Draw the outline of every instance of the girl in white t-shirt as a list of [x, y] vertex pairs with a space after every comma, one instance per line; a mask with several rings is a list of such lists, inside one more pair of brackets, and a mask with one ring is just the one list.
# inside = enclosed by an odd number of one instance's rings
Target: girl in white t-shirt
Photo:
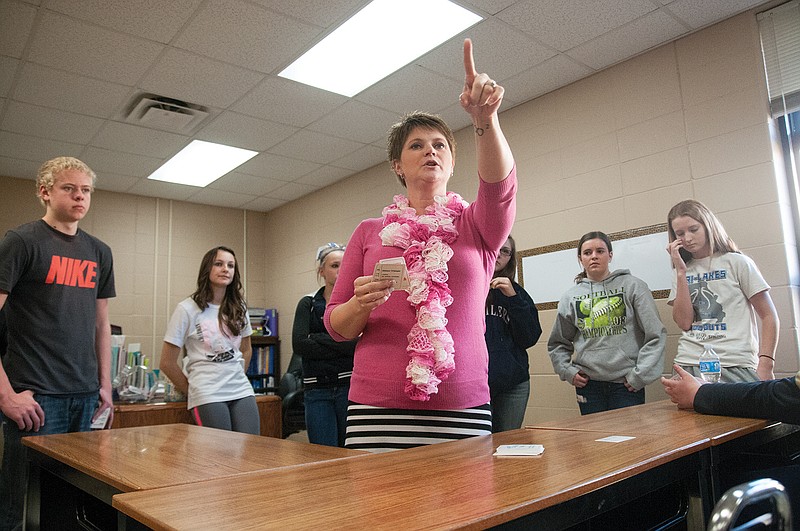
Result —
[[[252, 352], [250, 337], [252, 332], [247, 313], [237, 262], [233, 251], [225, 247], [216, 247], [207, 252], [202, 260], [197, 282], [197, 290], [188, 298], [179, 303], [168, 324], [161, 356], [160, 367], [178, 389], [188, 396], [188, 408], [199, 425], [259, 435], [260, 431], [260, 420], [253, 389], [245, 373], [245, 368], [249, 363]], [[183, 346], [186, 351], [186, 359], [182, 368], [179, 359]]]
[[[711, 344], [719, 356], [722, 369], [720, 381], [727, 382], [766, 380], [774, 378], [773, 369], [778, 338], [779, 320], [766, 282], [752, 259], [741, 253], [716, 216], [703, 204], [694, 200], [685, 200], [674, 206], [668, 214], [669, 243], [666, 249], [670, 256], [676, 273], [668, 302], [673, 308], [673, 319], [684, 332], [679, 340], [675, 363], [694, 375], [699, 376], [699, 357], [706, 343]], [[757, 318], [761, 321], [760, 339]]]

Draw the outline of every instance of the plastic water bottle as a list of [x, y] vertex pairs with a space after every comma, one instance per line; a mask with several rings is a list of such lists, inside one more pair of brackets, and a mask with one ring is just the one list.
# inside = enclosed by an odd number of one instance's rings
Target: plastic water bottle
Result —
[[719, 382], [721, 370], [719, 357], [710, 344], [704, 344], [704, 350], [699, 359], [699, 366], [701, 375], [704, 381], [711, 383], [715, 383]]

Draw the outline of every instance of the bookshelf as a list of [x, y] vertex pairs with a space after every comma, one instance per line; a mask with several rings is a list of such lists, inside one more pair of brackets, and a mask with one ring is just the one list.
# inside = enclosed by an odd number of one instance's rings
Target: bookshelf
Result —
[[[254, 389], [257, 394], [277, 394], [278, 386], [280, 379], [280, 339], [275, 336], [251, 335], [251, 341], [253, 352], [250, 364], [247, 369], [247, 375]], [[272, 381], [270, 386], [270, 376]]]

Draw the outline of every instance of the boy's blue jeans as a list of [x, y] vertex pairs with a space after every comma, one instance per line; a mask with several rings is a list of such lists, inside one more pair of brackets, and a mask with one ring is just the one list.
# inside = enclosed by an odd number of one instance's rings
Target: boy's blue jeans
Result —
[[44, 410], [45, 422], [38, 432], [20, 430], [16, 423], [0, 414], [3, 424], [4, 449], [0, 477], [0, 531], [14, 530], [22, 527], [25, 493], [27, 488], [28, 466], [25, 449], [21, 441], [23, 437], [83, 431], [90, 430], [91, 419], [98, 405], [99, 393], [67, 397], [57, 397], [45, 395], [35, 395], [34, 398]]

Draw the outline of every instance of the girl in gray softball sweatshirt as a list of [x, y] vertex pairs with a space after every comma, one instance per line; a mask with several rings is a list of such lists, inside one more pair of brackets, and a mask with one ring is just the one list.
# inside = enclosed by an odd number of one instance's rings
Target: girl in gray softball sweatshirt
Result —
[[[561, 297], [558, 307], [558, 313], [548, 343], [548, 351], [555, 371], [561, 379], [574, 385], [575, 376], [579, 373], [590, 381], [614, 382], [638, 391], [659, 378], [663, 371], [666, 331], [660, 319], [650, 290], [646, 283], [634, 276], [626, 269], [618, 269], [598, 283], [584, 277]], [[584, 400], [579, 391], [579, 405]]]

